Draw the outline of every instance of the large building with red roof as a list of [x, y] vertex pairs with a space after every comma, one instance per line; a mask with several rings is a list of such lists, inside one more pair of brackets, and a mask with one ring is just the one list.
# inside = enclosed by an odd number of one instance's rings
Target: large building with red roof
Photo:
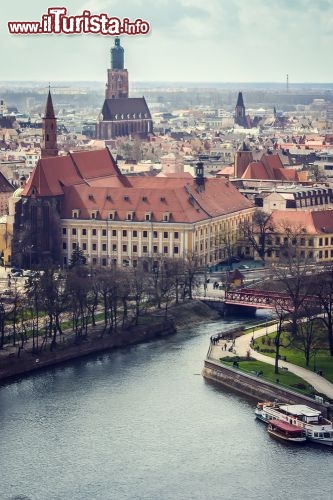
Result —
[[139, 262], [160, 256], [171, 258], [184, 258], [190, 254], [196, 255], [200, 264], [214, 264], [225, 257], [222, 240], [228, 234], [230, 239], [236, 242], [240, 222], [251, 217], [254, 204], [237, 191], [228, 180], [221, 178], [204, 178], [202, 163], [197, 170], [197, 177], [176, 174], [165, 177], [140, 177], [123, 175], [108, 149], [95, 151], [70, 153], [65, 156], [41, 158], [23, 189], [20, 198], [16, 203], [13, 246], [13, 262], [28, 267], [28, 263], [37, 264], [50, 261], [66, 266], [69, 262], [73, 251], [78, 247], [83, 250], [89, 264], [93, 266], [108, 266], [112, 264], [136, 266]]

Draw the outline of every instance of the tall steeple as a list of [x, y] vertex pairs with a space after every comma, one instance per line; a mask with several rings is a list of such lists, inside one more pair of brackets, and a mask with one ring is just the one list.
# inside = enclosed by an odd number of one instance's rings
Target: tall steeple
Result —
[[105, 98], [107, 99], [128, 98], [128, 74], [127, 69], [124, 69], [124, 50], [120, 43], [120, 38], [116, 37], [115, 40], [114, 47], [111, 48], [111, 67], [108, 71], [108, 74], [106, 87]]
[[247, 127], [245, 111], [245, 106], [244, 104], [242, 92], [239, 92], [238, 95], [237, 103], [235, 109], [235, 123], [243, 127]]
[[42, 124], [43, 133], [41, 145], [41, 157], [43, 158], [58, 155], [57, 140], [57, 123], [54, 111], [50, 88], [49, 89], [45, 110], [44, 118], [42, 119], [43, 125]]

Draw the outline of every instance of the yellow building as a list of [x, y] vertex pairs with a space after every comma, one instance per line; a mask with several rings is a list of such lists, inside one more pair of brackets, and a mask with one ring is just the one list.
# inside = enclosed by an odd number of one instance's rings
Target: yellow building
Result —
[[163, 177], [137, 176], [126, 176], [121, 173], [109, 151], [105, 150], [71, 153], [66, 156], [41, 158], [25, 187], [16, 210], [15, 223], [16, 261], [19, 257], [19, 242], [21, 242], [22, 262], [26, 264], [30, 260], [36, 264], [49, 259], [65, 266], [69, 264], [73, 251], [78, 247], [83, 250], [89, 264], [93, 266], [108, 266], [115, 264], [122, 266], [136, 266], [140, 261], [145, 262], [162, 256], [170, 258], [182, 258], [195, 257], [199, 265], [212, 265], [224, 258], [225, 242], [237, 243], [239, 223], [251, 217], [254, 209], [252, 203], [241, 194], [224, 178], [204, 178], [203, 164], [198, 164], [195, 179], [188, 174], [173, 174]]
[[312, 211], [308, 210], [300, 211], [277, 210], [272, 212], [270, 220], [270, 224], [272, 228], [272, 233], [267, 235], [267, 256], [266, 260], [269, 262], [276, 262], [290, 254], [291, 248], [301, 260], [310, 261], [321, 263], [333, 261], [333, 210], [328, 210]]

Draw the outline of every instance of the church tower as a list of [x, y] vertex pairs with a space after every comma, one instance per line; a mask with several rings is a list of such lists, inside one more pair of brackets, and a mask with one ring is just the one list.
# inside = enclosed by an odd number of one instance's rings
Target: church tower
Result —
[[57, 124], [54, 112], [53, 104], [51, 94], [49, 89], [45, 111], [45, 114], [42, 120], [43, 124], [42, 126], [43, 132], [42, 140], [41, 145], [41, 157], [43, 158], [53, 156], [58, 156], [57, 139]]
[[111, 67], [108, 71], [108, 80], [106, 85], [105, 98], [107, 99], [124, 98], [128, 98], [128, 73], [127, 69], [124, 69], [124, 50], [120, 43], [120, 38], [116, 37], [114, 47], [111, 48]]
[[234, 177], [239, 179], [240, 178], [241, 178], [248, 166], [253, 160], [253, 156], [251, 151], [244, 141], [243, 143], [235, 154], [234, 163]]
[[238, 95], [237, 103], [235, 109], [235, 123], [243, 127], [247, 127], [246, 117], [245, 112], [245, 107], [243, 99], [242, 92], [239, 92]]

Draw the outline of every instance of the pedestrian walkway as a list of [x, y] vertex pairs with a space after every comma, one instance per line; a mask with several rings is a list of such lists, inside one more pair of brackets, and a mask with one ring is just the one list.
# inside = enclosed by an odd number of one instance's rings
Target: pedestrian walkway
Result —
[[[227, 349], [224, 348], [226, 342], [223, 338], [217, 343], [211, 346], [210, 358], [217, 359], [235, 354], [244, 358], [249, 350], [252, 358], [273, 365], [275, 364], [275, 359], [260, 353], [251, 348], [251, 342], [252, 338], [256, 339], [268, 333], [276, 332], [277, 326], [275, 324], [256, 330], [253, 334], [252, 332], [242, 335], [235, 339], [235, 343], [233, 347], [233, 353], [231, 353], [227, 350], [232, 346], [232, 342], [227, 342]], [[286, 368], [291, 372], [300, 377], [311, 385], [318, 392], [325, 395], [329, 398], [333, 400], [333, 384], [321, 376], [309, 370], [285, 361], [279, 360], [279, 368]]]

